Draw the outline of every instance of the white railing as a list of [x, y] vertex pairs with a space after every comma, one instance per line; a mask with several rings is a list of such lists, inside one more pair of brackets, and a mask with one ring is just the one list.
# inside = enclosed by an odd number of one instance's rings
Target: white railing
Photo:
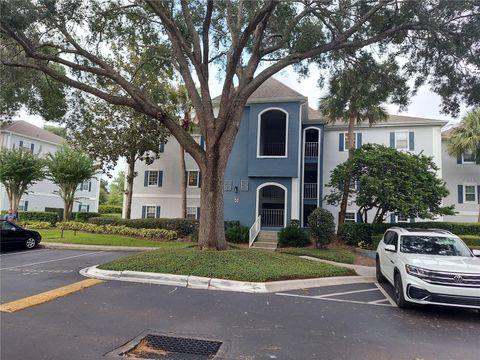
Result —
[[284, 223], [284, 210], [282, 209], [262, 209], [261, 212], [262, 217], [261, 220], [261, 225], [267, 227], [282, 227]]
[[285, 154], [285, 143], [264, 143], [263, 146], [263, 152], [262, 156], [284, 156]]
[[254, 223], [251, 227], [249, 231], [249, 247], [253, 246], [252, 245], [259, 233], [261, 228], [261, 215], [259, 215]]
[[318, 155], [318, 142], [305, 142], [305, 157], [317, 157]]
[[304, 199], [316, 199], [317, 197], [317, 192], [318, 184], [316, 183], [305, 183], [304, 186]]

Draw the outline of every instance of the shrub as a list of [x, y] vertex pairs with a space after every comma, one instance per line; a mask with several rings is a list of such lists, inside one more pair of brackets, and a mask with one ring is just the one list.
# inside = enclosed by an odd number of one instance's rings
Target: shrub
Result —
[[357, 246], [361, 242], [366, 246], [372, 245], [372, 241], [373, 229], [372, 224], [364, 223], [348, 223], [348, 222], [341, 225], [340, 229], [339, 234], [345, 244], [353, 246]]
[[479, 246], [480, 248], [480, 236], [472, 235], [462, 235], [461, 238], [468, 246]]
[[335, 223], [333, 215], [328, 210], [321, 208], [317, 208], [310, 214], [308, 218], [308, 222], [310, 229], [310, 233], [316, 241], [316, 248], [322, 248], [333, 240], [335, 233]]
[[234, 227], [240, 227], [240, 221], [236, 220], [226, 220], [228, 221], [224, 221], [224, 228], [227, 229]]
[[237, 243], [248, 243], [249, 241], [249, 228], [245, 226], [233, 226], [226, 229], [225, 234], [226, 239], [228, 242]]
[[22, 221], [18, 223], [21, 226], [28, 229], [47, 229], [52, 227], [52, 226], [50, 222], [38, 221]]
[[90, 219], [89, 218], [89, 223], [100, 225], [105, 225], [124, 226], [132, 228], [153, 229], [162, 229], [175, 231], [180, 236], [187, 236], [193, 233], [198, 227], [199, 220], [178, 218], [142, 219], [118, 219], [107, 217], [95, 217]]
[[59, 223], [59, 227], [68, 230], [76, 230], [95, 233], [120, 235], [129, 236], [135, 236], [144, 238], [170, 240], [177, 238], [177, 234], [175, 231], [156, 228], [147, 229], [143, 228], [133, 228], [125, 226], [103, 225], [97, 225], [88, 223], [76, 222], [69, 221], [71, 222], [65, 222]]
[[[55, 225], [59, 220], [58, 213], [56, 212], [34, 211], [19, 211], [17, 215], [18, 215], [18, 220], [21, 222], [31, 221], [48, 222], [53, 225]], [[5, 211], [0, 212], [2, 219], [5, 213], [6, 215], [6, 211]]]
[[77, 212], [74, 217], [75, 221], [85, 222], [89, 222], [87, 221], [91, 218], [98, 217], [101, 215], [99, 213], [87, 212]]
[[286, 227], [281, 229], [278, 234], [278, 242], [281, 246], [300, 247], [304, 247], [310, 245], [310, 240], [307, 232], [303, 229], [294, 225], [290, 225]]
[[99, 205], [99, 210], [97, 211], [101, 214], [121, 214], [122, 212], [122, 206], [113, 205], [103, 204], [104, 205]]

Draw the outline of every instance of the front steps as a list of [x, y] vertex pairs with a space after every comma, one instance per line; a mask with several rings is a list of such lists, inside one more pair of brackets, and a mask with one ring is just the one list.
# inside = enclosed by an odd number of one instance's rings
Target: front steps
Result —
[[261, 230], [258, 235], [257, 238], [252, 245], [252, 248], [264, 250], [268, 250], [275, 251], [277, 247], [278, 241], [278, 231], [271, 231]]

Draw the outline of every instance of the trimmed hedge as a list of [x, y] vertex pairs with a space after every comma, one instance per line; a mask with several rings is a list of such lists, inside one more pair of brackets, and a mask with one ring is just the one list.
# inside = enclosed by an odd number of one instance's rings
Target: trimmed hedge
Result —
[[463, 237], [460, 235], [475, 235], [480, 236], [480, 223], [467, 223], [445, 222], [420, 222], [416, 223], [385, 223], [379, 224], [357, 223], [346, 223], [342, 225], [339, 234], [345, 243], [349, 245], [356, 246], [360, 241], [367, 245], [372, 243], [372, 236], [383, 234], [388, 229], [392, 227], [413, 228], [425, 229], [432, 228], [447, 230], [458, 236]]
[[175, 231], [180, 236], [188, 236], [195, 232], [198, 228], [198, 220], [177, 218], [169, 219], [170, 218], [150, 219], [118, 219], [107, 217], [96, 217], [89, 219], [89, 223], [99, 225], [104, 225], [123, 226], [140, 229], [162, 229]]
[[175, 231], [155, 228], [150, 229], [140, 228], [134, 228], [125, 226], [103, 225], [96, 225], [88, 223], [76, 222], [69, 221], [71, 222], [63, 222], [58, 224], [59, 228], [70, 230], [76, 230], [94, 233], [122, 235], [127, 236], [135, 236], [145, 238], [153, 239], [172, 240], [177, 238], [177, 234]]
[[293, 225], [288, 226], [283, 228], [279, 231], [278, 236], [278, 241], [279, 245], [283, 246], [296, 247], [304, 247], [310, 245], [310, 241], [308, 233], [303, 229], [297, 226]]
[[36, 221], [22, 221], [17, 223], [24, 228], [31, 229], [48, 229], [52, 227], [51, 223], [50, 222]]
[[232, 227], [228, 227], [225, 231], [225, 235], [226, 239], [228, 242], [237, 243], [248, 243], [249, 241], [249, 228], [245, 226], [230, 226]]
[[104, 205], [99, 205], [98, 212], [101, 214], [113, 214], [113, 213], [117, 214], [121, 214], [122, 212], [122, 206], [113, 205], [103, 204]]
[[[59, 221], [58, 212], [32, 211], [19, 211], [17, 215], [18, 217], [18, 221], [22, 222], [27, 221], [31, 221], [48, 222], [53, 225], [54, 225]], [[7, 212], [5, 211], [0, 212], [2, 219]]]
[[86, 222], [87, 222], [92, 218], [102, 216], [98, 213], [90, 212], [77, 212], [75, 215], [75, 221]]
[[468, 246], [473, 246], [480, 247], [480, 236], [474, 235], [462, 235], [461, 238]]

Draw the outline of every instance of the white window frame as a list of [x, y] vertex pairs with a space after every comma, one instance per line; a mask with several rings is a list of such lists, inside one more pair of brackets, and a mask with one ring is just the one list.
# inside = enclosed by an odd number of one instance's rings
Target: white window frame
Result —
[[[200, 134], [193, 134], [191, 135], [194, 140], [197, 144], [201, 146], [202, 135]], [[206, 148], [206, 143], [204, 139], [203, 147], [204, 151]]]
[[[343, 141], [343, 146], [344, 152], [348, 152], [348, 144], [347, 146], [348, 138], [348, 132], [344, 132]], [[357, 132], [354, 132], [354, 149], [358, 148], [357, 147]]]
[[[463, 153], [462, 156], [462, 164], [476, 164], [475, 158], [472, 159], [474, 160], [469, 161], [467, 160], [466, 162], [465, 157], [465, 153]], [[472, 157], [474, 155], [472, 151], [471, 153]], [[470, 154], [470, 152], [466, 152], [469, 154]]]
[[[400, 131], [395, 131], [395, 136], [394, 141], [395, 149], [401, 151], [409, 151], [410, 147], [410, 131], [408, 130], [404, 130]], [[400, 134], [404, 134], [402, 133], [406, 133], [406, 147], [399, 148], [397, 145], [397, 135]]]
[[[147, 187], [158, 187], [159, 178], [160, 172], [159, 170], [148, 170], [148, 176]], [[157, 180], [155, 184], [150, 184], [150, 177], [152, 173], [156, 173], [157, 175]]]
[[[464, 203], [475, 203], [475, 205], [478, 201], [477, 186], [477, 184], [469, 183], [465, 183], [464, 186], [463, 191]], [[467, 200], [467, 195], [466, 188], [471, 186], [472, 188], [473, 186], [474, 192], [473, 191], [474, 196], [475, 196], [474, 200]], [[473, 194], [472, 193], [468, 193], [471, 194]]]
[[408, 223], [409, 221], [409, 217], [407, 216], [405, 216], [405, 220], [402, 220], [401, 217], [403, 215], [396, 215], [396, 223]]
[[[188, 170], [187, 173], [187, 187], [190, 188], [199, 188], [199, 184], [200, 172], [199, 170]], [[190, 185], [190, 177], [191, 173], [195, 173], [193, 172], [197, 173], [196, 185]]]
[[[145, 205], [145, 219], [152, 218], [157, 218], [157, 205]], [[153, 217], [149, 217], [149, 208], [153, 208]]]
[[91, 181], [85, 181], [81, 183], [80, 186], [80, 191], [88, 191], [89, 189], [89, 182]]
[[[33, 143], [28, 141], [20, 140], [19, 139], [18, 144], [19, 149], [24, 149], [24, 150], [32, 152], [31, 146]], [[20, 141], [22, 141], [22, 145], [20, 145]], [[28, 144], [28, 146], [25, 145]]]
[[18, 208], [18, 211], [25, 211], [25, 200], [20, 200]]
[[[346, 212], [345, 215], [345, 222], [351, 222], [355, 223], [356, 221], [356, 216], [355, 212]], [[353, 215], [353, 219], [349, 219], [348, 216], [349, 215]]]
[[[197, 220], [198, 211], [198, 207], [194, 207], [188, 206], [187, 209], [186, 214], [186, 218], [189, 219], [193, 219]], [[189, 215], [192, 216], [193, 214], [193, 217], [189, 217]]]
[[79, 212], [84, 212], [84, 213], [88, 212], [88, 204], [86, 204], [80, 203], [79, 206]]
[[[277, 107], [270, 107], [263, 110], [258, 114], [257, 123], [257, 158], [266, 159], [277, 159], [288, 158], [288, 143], [289, 135], [288, 131], [289, 127], [289, 116], [288, 112], [281, 108]], [[262, 115], [268, 111], [272, 110], [277, 110], [282, 112], [286, 114], [285, 124], [286, 128], [285, 137], [285, 155], [278, 156], [264, 155], [260, 155], [261, 153], [260, 148]]]

